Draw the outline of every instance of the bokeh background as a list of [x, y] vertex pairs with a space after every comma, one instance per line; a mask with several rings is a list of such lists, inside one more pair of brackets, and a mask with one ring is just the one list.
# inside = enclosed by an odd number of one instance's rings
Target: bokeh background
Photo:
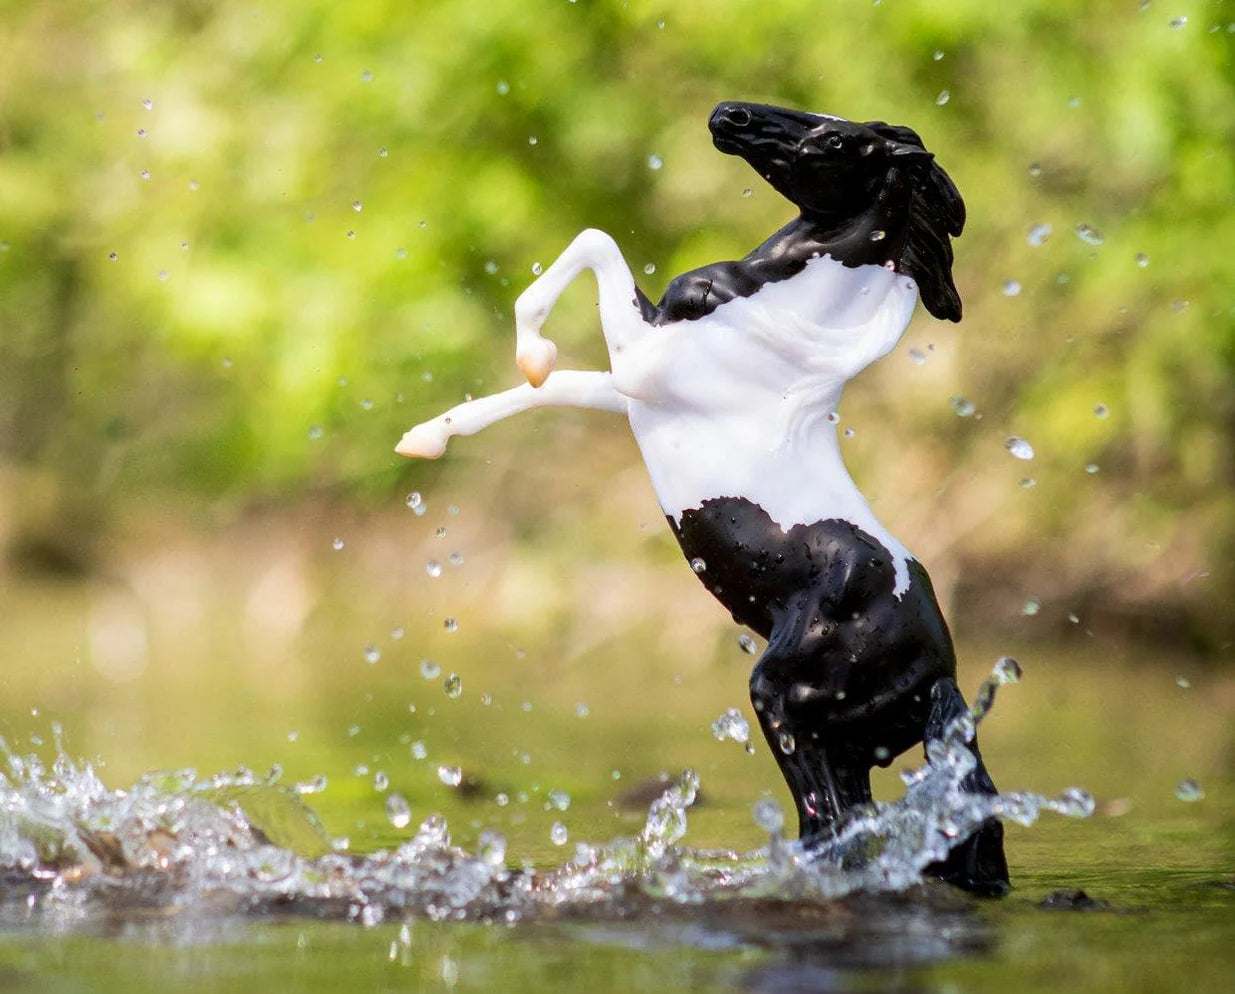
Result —
[[[461, 441], [437, 464], [403, 462], [391, 450], [404, 429], [465, 397], [514, 385], [512, 301], [583, 226], [609, 230], [654, 300], [675, 272], [748, 251], [792, 213], [744, 164], [712, 149], [705, 119], [719, 99], [757, 100], [914, 126], [964, 193], [971, 219], [955, 250], [966, 319], [958, 326], [918, 314], [899, 349], [848, 389], [842, 410], [847, 461], [881, 518], [930, 569], [965, 655], [969, 689], [999, 653], [1019, 655], [1039, 689], [1019, 688], [991, 733], [1020, 784], [1055, 790], [1071, 779], [1123, 796], [1143, 777], [1165, 798], [1181, 776], [1231, 776], [1235, 565], [1235, 7], [1225, 2], [906, 0], [323, 2], [7, 0], [0, 19], [0, 711], [13, 741], [63, 724], [71, 749], [101, 758], [118, 781], [158, 766], [284, 765], [291, 775], [331, 774], [320, 801], [338, 826], [382, 836], [383, 772], [417, 809], [464, 804], [437, 764], [458, 765], [474, 796], [562, 787], [594, 800], [660, 769], [696, 763], [716, 798], [775, 786], [770, 760], [712, 740], [707, 724], [726, 706], [744, 707], [748, 664], [733, 626], [681, 563], [622, 422], [601, 414], [539, 411]], [[567, 366], [605, 366], [589, 279], [566, 294], [548, 326]], [[1011, 435], [1033, 446], [1030, 461], [1006, 450]], [[451, 672], [463, 679], [460, 698], [442, 692]]]

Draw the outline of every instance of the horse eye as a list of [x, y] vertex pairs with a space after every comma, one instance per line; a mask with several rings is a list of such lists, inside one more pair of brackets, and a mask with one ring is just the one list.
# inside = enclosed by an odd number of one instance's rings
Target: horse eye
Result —
[[826, 143], [827, 147], [833, 150], [839, 151], [844, 149], [846, 144], [843, 136], [839, 134], [833, 133], [826, 138]]

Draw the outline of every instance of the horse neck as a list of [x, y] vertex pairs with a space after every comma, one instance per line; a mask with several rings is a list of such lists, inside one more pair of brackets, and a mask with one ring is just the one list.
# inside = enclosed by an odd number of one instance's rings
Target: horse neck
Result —
[[748, 261], [774, 261], [780, 263], [792, 261], [803, 265], [812, 259], [827, 255], [851, 267], [862, 265], [881, 265], [897, 260], [903, 248], [905, 234], [893, 223], [886, 210], [873, 207], [863, 213], [840, 222], [802, 213], [769, 237], [746, 257]]

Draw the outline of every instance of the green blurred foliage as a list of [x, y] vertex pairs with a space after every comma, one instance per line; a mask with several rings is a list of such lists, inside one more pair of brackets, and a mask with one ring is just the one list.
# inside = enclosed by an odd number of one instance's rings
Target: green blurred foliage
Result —
[[[881, 431], [850, 447], [857, 474], [892, 520], [935, 491], [932, 522], [896, 526], [928, 537], [941, 520], [977, 516], [985, 525], [937, 543], [928, 562], [994, 626], [1019, 613], [1025, 590], [1066, 594], [1087, 617], [1225, 650], [1235, 629], [1228, 596], [1234, 588], [1235, 246], [1235, 5], [1217, 0], [1151, 6], [1131, 0], [780, 2], [493, 0], [486, 2], [8, 1], [0, 13], [0, 475], [13, 547], [38, 531], [85, 540], [105, 532], [113, 514], [161, 498], [204, 509], [323, 492], [354, 501], [380, 500], [437, 470], [400, 463], [389, 450], [403, 429], [463, 397], [514, 383], [511, 307], [537, 260], [545, 264], [585, 225], [610, 230], [654, 297], [676, 271], [748, 250], [790, 213], [743, 165], [712, 150], [703, 122], [718, 99], [762, 100], [915, 126], [966, 195], [971, 225], [955, 248], [967, 320], [957, 329], [920, 316], [905, 344], [938, 345], [920, 371], [892, 359], [871, 375], [848, 409]], [[605, 364], [588, 290], [566, 296], [551, 328], [571, 365]], [[1009, 433], [1030, 438], [1038, 455], [1022, 465], [1002, 451]], [[983, 417], [957, 417], [951, 396], [968, 398]], [[1041, 245], [1026, 239], [1035, 224], [1052, 229]]]

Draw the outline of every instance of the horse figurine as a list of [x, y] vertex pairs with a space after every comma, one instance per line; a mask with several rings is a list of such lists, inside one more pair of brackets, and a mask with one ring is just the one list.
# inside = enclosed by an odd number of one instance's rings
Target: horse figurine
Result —
[[[454, 435], [468, 435], [521, 411], [546, 405], [591, 408], [626, 414], [669, 525], [697, 575], [733, 617], [768, 640], [749, 682], [753, 708], [794, 799], [804, 840], [831, 831], [849, 808], [870, 800], [870, 770], [942, 731], [966, 706], [956, 684], [954, 647], [926, 571], [875, 517], [843, 465], [836, 433], [837, 410], [844, 384], [897, 345], [920, 297], [931, 315], [958, 322], [962, 306], [951, 276], [951, 242], [964, 228], [964, 205], [957, 188], [910, 128], [737, 102], [719, 104], [708, 121], [716, 148], [745, 160], [801, 213], [741, 260], [716, 263], [676, 276], [657, 305], [641, 292], [612, 237], [585, 229], [516, 301], [516, 362], [528, 383], [492, 396], [471, 400], [405, 433], [396, 452], [435, 459]], [[585, 269], [594, 271], [611, 371], [554, 371], [557, 347], [539, 331], [563, 289]], [[1000, 823], [992, 819], [930, 871], [976, 893], [1003, 894], [1009, 887]], [[972, 793], [997, 793], [973, 742], [977, 765], [963, 786]]]

